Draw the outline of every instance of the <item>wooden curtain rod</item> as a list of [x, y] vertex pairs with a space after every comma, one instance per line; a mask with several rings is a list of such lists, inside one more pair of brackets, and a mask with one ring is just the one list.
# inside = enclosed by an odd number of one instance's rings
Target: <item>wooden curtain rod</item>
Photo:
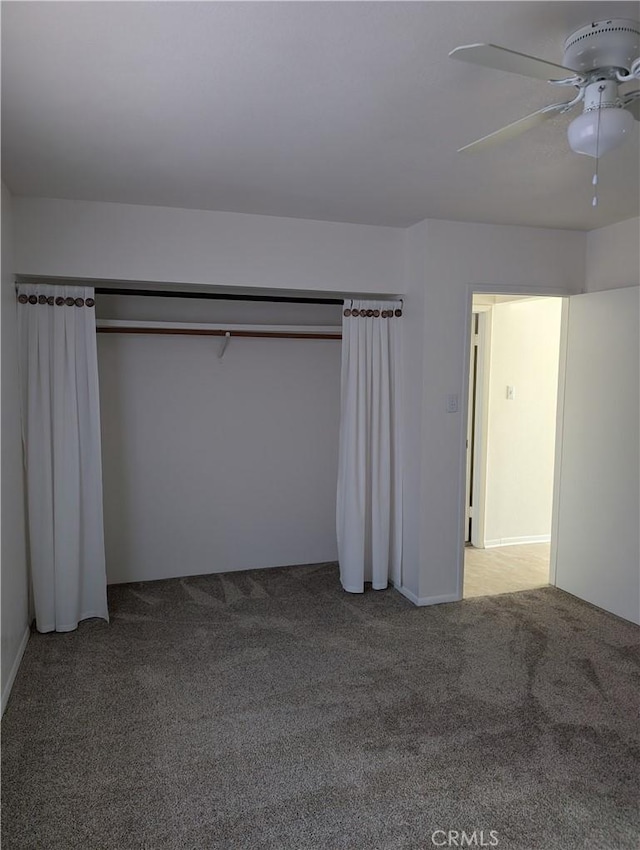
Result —
[[257, 331], [242, 331], [238, 330], [228, 331], [216, 329], [152, 328], [119, 327], [96, 327], [97, 333], [134, 334], [180, 335], [235, 337], [291, 339], [320, 339], [324, 340], [335, 339], [342, 340], [342, 333], [315, 333], [272, 331], [261, 332]]

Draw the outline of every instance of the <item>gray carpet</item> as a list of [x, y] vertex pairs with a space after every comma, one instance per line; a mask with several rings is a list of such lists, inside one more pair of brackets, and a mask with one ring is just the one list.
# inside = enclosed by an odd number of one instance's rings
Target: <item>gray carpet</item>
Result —
[[223, 850], [429, 850], [435, 829], [475, 832], [476, 847], [496, 830], [499, 850], [637, 849], [640, 832], [640, 745], [638, 737], [640, 630], [550, 587], [418, 610], [394, 590], [352, 596], [340, 591], [336, 566], [330, 564], [110, 587], [111, 624], [88, 620], [74, 634], [32, 635], [2, 725], [2, 848], [50, 850]]

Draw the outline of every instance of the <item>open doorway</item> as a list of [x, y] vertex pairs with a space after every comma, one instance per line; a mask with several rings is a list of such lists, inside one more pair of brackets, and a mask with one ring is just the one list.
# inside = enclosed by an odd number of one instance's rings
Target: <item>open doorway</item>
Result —
[[562, 302], [562, 298], [483, 294], [473, 296], [470, 346], [467, 439], [465, 538], [463, 594], [464, 598], [509, 592], [543, 586], [549, 583], [551, 530], [553, 495]]

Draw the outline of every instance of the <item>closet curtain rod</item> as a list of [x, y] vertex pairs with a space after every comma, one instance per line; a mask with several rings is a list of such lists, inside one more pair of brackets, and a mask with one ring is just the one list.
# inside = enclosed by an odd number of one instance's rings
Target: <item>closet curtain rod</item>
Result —
[[343, 305], [344, 299], [299, 297], [267, 295], [251, 295], [236, 293], [199, 292], [159, 289], [140, 289], [96, 287], [94, 292], [99, 295], [140, 296], [181, 298], [212, 300], [239, 301], [266, 302], [329, 305]]

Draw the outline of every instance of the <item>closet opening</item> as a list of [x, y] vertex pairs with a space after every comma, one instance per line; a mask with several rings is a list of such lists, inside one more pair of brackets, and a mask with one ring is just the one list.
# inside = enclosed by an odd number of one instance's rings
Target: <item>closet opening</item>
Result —
[[108, 583], [115, 584], [282, 566], [337, 562], [335, 526], [340, 397], [342, 299], [271, 291], [234, 293], [97, 287], [96, 312], [102, 443], [105, 541]]
[[[28, 370], [24, 396], [27, 406], [29, 494], [52, 491], [53, 499], [32, 499], [34, 520], [28, 528], [38, 556], [38, 589], [46, 588], [36, 615], [39, 631], [67, 631], [89, 617], [109, 618], [105, 586], [243, 572], [229, 597], [223, 577], [213, 584], [229, 603], [237, 600], [241, 585], [252, 599], [269, 595], [250, 571], [278, 567], [322, 566], [326, 575], [338, 570], [343, 590], [362, 594], [367, 583], [378, 591], [401, 582], [401, 526], [400, 404], [402, 299], [322, 298], [241, 293], [243, 298], [203, 297], [199, 294], [114, 288], [32, 281], [18, 284], [16, 294], [23, 355]], [[48, 591], [59, 564], [70, 564], [62, 578], [78, 592], [57, 596]], [[215, 607], [217, 598], [196, 590], [195, 602]]]

